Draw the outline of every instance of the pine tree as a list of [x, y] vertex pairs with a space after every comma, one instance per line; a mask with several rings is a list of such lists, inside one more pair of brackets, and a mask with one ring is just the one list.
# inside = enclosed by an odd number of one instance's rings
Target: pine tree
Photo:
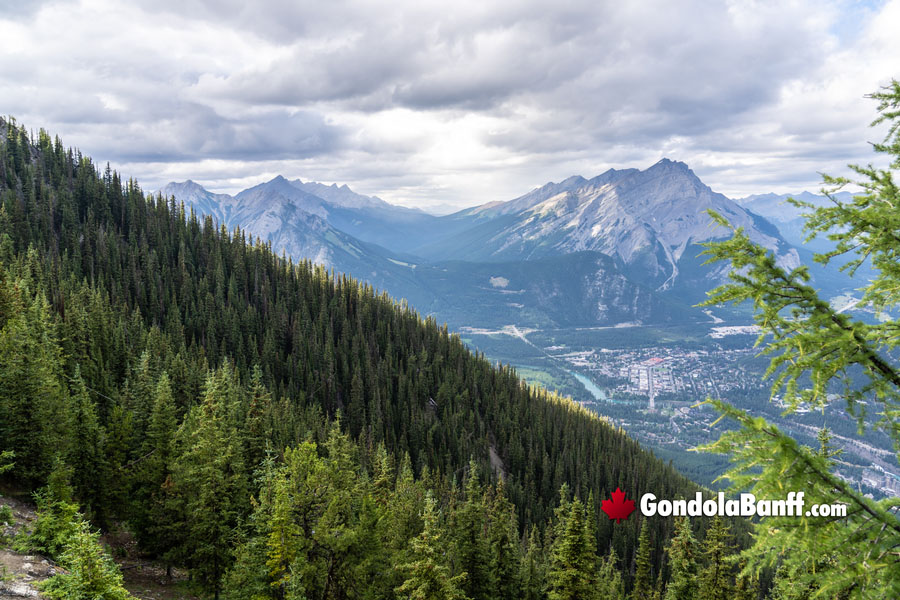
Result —
[[0, 452], [0, 475], [12, 469], [14, 465], [14, 460], [15, 455], [13, 451], [5, 450]]
[[250, 379], [248, 405], [243, 427], [245, 443], [244, 452], [244, 460], [247, 467], [251, 472], [261, 465], [265, 457], [267, 434], [264, 422], [264, 416], [271, 408], [271, 395], [264, 385], [262, 371], [259, 365], [254, 365]]
[[442, 559], [443, 550], [441, 541], [442, 535], [438, 522], [439, 515], [433, 495], [429, 490], [425, 499], [425, 509], [423, 515], [424, 527], [420, 535], [411, 541], [411, 555], [415, 557], [415, 561], [396, 567], [399, 571], [406, 574], [406, 579], [395, 591], [399, 596], [415, 600], [463, 600], [467, 598], [461, 587], [466, 578], [465, 572], [452, 577], [449, 568]]
[[[281, 598], [285, 597], [289, 589], [302, 589], [302, 582], [295, 581], [293, 565], [299, 556], [307, 551], [310, 543], [303, 535], [303, 531], [294, 517], [296, 487], [292, 482], [289, 471], [282, 470], [269, 481], [274, 491], [264, 493], [272, 495], [268, 501], [271, 505], [266, 512], [267, 521], [264, 526], [268, 531], [266, 543], [266, 563], [272, 586], [278, 590], [277, 596]], [[289, 448], [286, 460], [289, 464], [297, 458]], [[310, 446], [306, 450], [307, 455], [314, 448]]]
[[358, 366], [354, 371], [350, 387], [348, 417], [348, 422], [350, 434], [354, 438], [358, 437], [366, 423], [366, 415], [365, 411], [366, 407], [362, 378]]
[[727, 525], [720, 517], [715, 517], [706, 532], [706, 536], [702, 545], [701, 550], [706, 565], [700, 573], [699, 588], [699, 593], [701, 597], [711, 600], [727, 600], [733, 597], [731, 569], [731, 559], [733, 551], [730, 542], [731, 534]]
[[[14, 453], [11, 451], [0, 451], [0, 476], [13, 468], [14, 464]], [[10, 506], [4, 504], [0, 504], [0, 526], [6, 526], [13, 524], [13, 514]], [[7, 540], [5, 535], [0, 532], [0, 544], [5, 544]], [[4, 497], [0, 494], [0, 501]]]
[[499, 600], [519, 600], [521, 593], [521, 583], [519, 578], [520, 550], [518, 539], [518, 528], [514, 508], [507, 498], [502, 477], [496, 487], [490, 511], [490, 528], [488, 533], [490, 549], [490, 566], [491, 576], [494, 586], [493, 598]]
[[692, 600], [698, 597], [697, 572], [697, 551], [696, 542], [692, 532], [689, 519], [681, 516], [676, 523], [674, 535], [666, 549], [671, 569], [671, 573], [664, 600]]
[[231, 563], [230, 541], [235, 528], [247, 507], [247, 486], [237, 432], [230, 426], [227, 418], [236, 400], [232, 370], [226, 365], [208, 376], [203, 404], [196, 408], [197, 428], [191, 433], [190, 445], [176, 463], [174, 476], [179, 494], [185, 499], [188, 537], [186, 541], [192, 569], [218, 600], [221, 577]]
[[[0, 436], [7, 450], [15, 451], [17, 457], [13, 474], [24, 481], [33, 484], [43, 484], [57, 453], [65, 454], [69, 446], [71, 419], [69, 400], [62, 372], [62, 359], [55, 328], [51, 320], [48, 303], [42, 294], [36, 294], [30, 299], [20, 292], [11, 295], [14, 306], [18, 306], [0, 329]], [[6, 283], [13, 289], [19, 286], [26, 291], [30, 285], [27, 279]]]
[[541, 600], [545, 597], [544, 592], [545, 581], [544, 568], [544, 560], [537, 527], [533, 525], [528, 536], [526, 551], [523, 556], [520, 571], [520, 578], [523, 590], [523, 600]]
[[136, 463], [138, 468], [134, 471], [130, 470], [135, 466], [134, 461], [141, 458], [135, 456], [132, 447], [135, 436], [132, 413], [122, 405], [121, 399], [117, 398], [112, 404], [105, 420], [105, 442], [103, 453], [111, 472], [115, 474], [108, 486], [109, 505], [115, 509], [115, 516], [126, 516], [131, 519], [134, 515], [127, 512], [133, 509], [136, 502], [140, 502], [140, 496], [133, 497], [134, 486], [140, 479], [140, 462]]
[[38, 553], [56, 560], [60, 558], [83, 520], [78, 510], [78, 506], [70, 501], [71, 489], [59, 481], [68, 474], [68, 469], [64, 469], [60, 460], [53, 469], [58, 477], [54, 486], [48, 486], [37, 491], [34, 495], [37, 506], [35, 519], [26, 535], [18, 537], [15, 546], [17, 551], [24, 553]]
[[[274, 515], [277, 495], [287, 493], [288, 487], [285, 483], [286, 471], [283, 464], [277, 463], [273, 455], [268, 455], [257, 472], [258, 499], [252, 501], [253, 511], [248, 520], [246, 529], [236, 545], [234, 562], [223, 578], [223, 595], [230, 600], [259, 600], [263, 598], [282, 600], [293, 592], [301, 592], [300, 584], [291, 578], [290, 565], [294, 551], [295, 532], [287, 514]], [[286, 502], [278, 500], [280, 506], [286, 506]], [[289, 454], [295, 450], [288, 448], [285, 452]]]
[[608, 554], [600, 562], [598, 576], [598, 582], [595, 596], [600, 599], [608, 599], [612, 600], [625, 598], [625, 590], [624, 581], [618, 563], [618, 557], [614, 549], [611, 548]]
[[459, 572], [468, 573], [462, 588], [467, 596], [474, 600], [489, 600], [493, 584], [490, 569], [490, 549], [488, 545], [486, 512], [484, 505], [484, 492], [480, 483], [477, 464], [472, 460], [469, 465], [469, 471], [465, 491], [465, 500], [453, 515], [453, 527], [455, 539], [454, 553], [457, 561]]
[[383, 506], [387, 506], [392, 492], [395, 485], [395, 475], [392, 457], [388, 453], [383, 443], [379, 443], [376, 450], [374, 465], [373, 490], [376, 501]]
[[[423, 526], [422, 517], [424, 513], [424, 502], [425, 492], [419, 482], [415, 481], [413, 472], [408, 454], [404, 454], [401, 460], [394, 493], [390, 495], [385, 520], [385, 528], [388, 536], [387, 545], [399, 556], [401, 561], [406, 562], [414, 558], [405, 554], [409, 552], [408, 542], [421, 532]], [[451, 538], [448, 543], [454, 543]]]
[[583, 503], [577, 498], [569, 503], [568, 512], [558, 529], [560, 533], [553, 541], [550, 552], [550, 562], [547, 575], [548, 587], [548, 599], [553, 600], [573, 600], [594, 598], [597, 588], [597, 557], [595, 544], [586, 517]]
[[635, 556], [635, 576], [631, 594], [631, 600], [650, 600], [653, 590], [653, 584], [651, 576], [651, 548], [647, 521], [645, 519], [642, 523], [638, 543], [638, 549]]
[[156, 556], [164, 557], [172, 548], [172, 543], [180, 538], [172, 535], [172, 528], [177, 525], [178, 515], [173, 513], [166, 489], [166, 483], [170, 479], [175, 458], [175, 439], [178, 422], [170, 381], [167, 373], [163, 372], [157, 383], [140, 462], [136, 465], [137, 483], [134, 495], [135, 506], [132, 523], [142, 547]]
[[756, 574], [750, 573], [745, 573], [746, 562], [742, 559], [738, 564], [738, 575], [736, 576], [733, 599], [736, 600], [758, 600], [759, 596], [759, 578]]
[[134, 365], [125, 394], [126, 406], [133, 418], [135, 435], [134, 444], [135, 449], [139, 449], [145, 433], [152, 405], [151, 401], [154, 396], [156, 374], [150, 351], [146, 348]]
[[360, 477], [355, 445], [346, 434], [341, 433], [339, 422], [333, 422], [325, 446], [327, 454], [322, 475], [328, 483], [324, 505], [313, 535], [315, 546], [313, 553], [323, 557], [324, 563], [320, 569], [324, 571], [322, 598], [341, 598], [346, 590], [360, 588], [372, 581], [377, 574], [370, 567], [379, 562], [381, 551], [376, 525], [377, 517], [374, 512], [368, 480]]
[[89, 394], [81, 375], [80, 368], [76, 366], [70, 399], [72, 406], [72, 437], [69, 455], [67, 461], [73, 470], [72, 484], [77, 498], [90, 514], [102, 521], [105, 507], [106, 494], [105, 486], [109, 479], [108, 464], [103, 453], [104, 441], [104, 432], [98, 420], [94, 403]]
[[52, 600], [134, 600], [133, 596], [125, 589], [121, 573], [116, 565], [104, 551], [99, 540], [99, 534], [90, 530], [89, 523], [77, 517], [78, 521], [74, 527], [73, 532], [68, 538], [59, 560], [65, 571], [50, 578], [40, 584], [42, 594]]

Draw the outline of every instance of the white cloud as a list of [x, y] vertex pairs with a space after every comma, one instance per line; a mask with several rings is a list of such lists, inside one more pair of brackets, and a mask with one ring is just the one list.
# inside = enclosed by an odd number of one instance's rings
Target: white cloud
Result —
[[450, 11], [444, 2], [350, 0], [334, 2], [139, 1], [85, 0], [6, 5], [0, 13], [0, 109], [30, 127], [46, 127], [100, 162], [109, 161], [153, 190], [170, 179], [193, 178], [218, 191], [234, 191], [277, 175], [351, 184], [356, 190], [406, 204], [471, 203], [514, 197], [537, 185], [576, 173], [590, 176], [611, 167], [646, 166], [664, 155], [687, 162], [714, 189], [733, 194], [817, 187], [818, 171], [843, 172], [846, 162], [867, 162], [876, 132], [865, 128], [874, 115], [874, 103], [862, 97], [900, 74], [900, 0], [862, 5], [851, 0], [711, 3], [698, 0], [614, 3], [578, 0], [557, 3], [459, 0]]

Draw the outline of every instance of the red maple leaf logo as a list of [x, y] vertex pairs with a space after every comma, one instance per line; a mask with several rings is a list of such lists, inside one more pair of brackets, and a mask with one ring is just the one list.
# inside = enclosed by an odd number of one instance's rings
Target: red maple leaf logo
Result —
[[606, 513], [611, 520], [615, 519], [617, 523], [627, 519], [630, 514], [635, 510], [635, 504], [634, 500], [625, 500], [626, 494], [617, 487], [616, 491], [611, 494], [613, 500], [603, 500], [601, 504], [601, 510]]

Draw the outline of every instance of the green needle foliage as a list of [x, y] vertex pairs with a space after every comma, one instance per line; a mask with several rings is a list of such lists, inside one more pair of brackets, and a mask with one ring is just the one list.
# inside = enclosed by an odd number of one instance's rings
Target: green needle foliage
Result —
[[0, 452], [0, 474], [4, 473], [11, 470], [15, 466], [13, 461], [15, 454], [13, 451], [8, 450]]
[[425, 500], [425, 510], [423, 516], [424, 526], [420, 535], [412, 541], [411, 545], [416, 561], [397, 567], [400, 571], [406, 573], [407, 577], [403, 584], [395, 590], [399, 597], [415, 600], [468, 600], [461, 587], [465, 582], [467, 574], [463, 572], [452, 577], [449, 568], [444, 564], [441, 540], [442, 536], [438, 522], [438, 513], [434, 497], [429, 491]]
[[[37, 552], [53, 558], [62, 567], [63, 572], [51, 577], [40, 584], [40, 589], [44, 596], [53, 600], [132, 600], [133, 596], [124, 588], [122, 574], [99, 541], [99, 532], [93, 530], [89, 522], [79, 513], [76, 505], [58, 497], [52, 488], [46, 488], [35, 494], [38, 506], [37, 518], [28, 530], [22, 533], [16, 541], [17, 551], [32, 553]], [[55, 469], [61, 470], [58, 462]]]
[[561, 506], [559, 510], [559, 521], [557, 525], [557, 535], [550, 550], [550, 564], [548, 572], [548, 596], [550, 600], [571, 600], [596, 598], [598, 579], [597, 558], [596, 547], [586, 515], [584, 504], [576, 498], [566, 505]]
[[455, 553], [458, 558], [459, 569], [467, 574], [463, 587], [466, 595], [474, 600], [490, 600], [493, 584], [490, 568], [490, 549], [488, 536], [485, 528], [486, 522], [483, 490], [480, 483], [477, 465], [472, 461], [470, 465], [465, 488], [465, 501], [454, 514], [454, 528], [457, 533], [455, 543]]
[[495, 600], [519, 600], [522, 592], [519, 576], [519, 570], [522, 558], [515, 513], [514, 508], [507, 496], [503, 480], [499, 480], [490, 511], [490, 525], [489, 536], [491, 576], [494, 584], [494, 592], [491, 597]]
[[650, 600], [653, 592], [653, 583], [651, 577], [651, 562], [650, 557], [651, 551], [648, 527], [647, 521], [643, 519], [638, 541], [638, 548], [635, 557], [635, 574], [631, 597], [631, 600]]
[[693, 600], [700, 597], [707, 598], [704, 596], [698, 596], [699, 587], [697, 574], [698, 570], [697, 558], [698, 552], [697, 543], [693, 535], [690, 521], [685, 517], [681, 517], [676, 524], [676, 534], [671, 540], [666, 550], [672, 572], [664, 600]]
[[195, 407], [198, 427], [188, 435], [188, 450], [174, 464], [173, 481], [187, 499], [187, 512], [185, 526], [189, 534], [185, 542], [191, 565], [202, 581], [219, 597], [221, 578], [231, 561], [230, 535], [237, 525], [248, 502], [245, 475], [237, 442], [239, 438], [236, 430], [229, 420], [229, 415], [237, 401], [237, 386], [231, 367], [227, 364], [209, 376], [203, 404]]
[[701, 550], [706, 562], [706, 567], [700, 572], [699, 591], [700, 596], [708, 600], [727, 600], [733, 597], [731, 582], [732, 560], [733, 550], [730, 543], [731, 534], [727, 525], [721, 518], [715, 517], [712, 524], [708, 529]]
[[23, 553], [40, 553], [57, 560], [63, 553], [69, 540], [73, 537], [82, 520], [76, 504], [58, 498], [50, 489], [45, 488], [35, 494], [35, 499], [37, 503], [37, 517], [32, 526], [25, 535], [19, 536], [15, 545], [16, 550]]
[[599, 562], [598, 587], [597, 585], [596, 597], [604, 599], [625, 599], [625, 588], [623, 579], [618, 567], [618, 557], [614, 549], [611, 548], [608, 554]]
[[76, 525], [74, 532], [67, 541], [64, 552], [59, 559], [60, 564], [67, 568], [66, 572], [52, 577], [41, 584], [40, 588], [44, 596], [53, 600], [134, 600], [133, 596], [124, 588], [121, 572], [104, 550], [99, 541], [99, 533], [91, 531], [89, 523], [85, 521], [79, 521]]
[[[12, 469], [14, 465], [14, 452], [10, 451], [0, 451], [0, 475]], [[6, 505], [0, 505], [0, 526], [11, 524], [13, 521], [13, 514], [11, 508]], [[5, 543], [5, 536], [0, 532], [0, 544]], [[0, 499], [2, 499], [2, 495], [0, 495]]]
[[531, 528], [527, 542], [527, 549], [524, 554], [520, 569], [520, 578], [522, 585], [523, 600], [540, 600], [544, 597], [543, 592], [543, 584], [545, 577], [544, 566], [545, 562], [536, 526]]
[[[806, 448], [771, 424], [719, 401], [711, 401], [716, 410], [740, 423], [741, 429], [727, 433], [704, 450], [732, 455], [735, 466], [727, 475], [735, 490], [749, 490], [761, 498], [783, 499], [790, 490], [806, 492], [805, 503], [846, 504], [847, 518], [795, 517], [766, 517], [757, 524], [754, 545], [745, 552], [745, 576], [765, 566], [778, 567], [794, 589], [813, 590], [812, 598], [900, 598], [900, 521], [897, 516], [900, 499], [871, 500], [832, 473], [829, 453]], [[836, 311], [810, 285], [808, 268], [801, 267], [788, 271], [778, 265], [772, 253], [751, 242], [741, 228], [735, 228], [731, 240], [707, 244], [708, 262], [723, 260], [732, 262], [731, 282], [712, 291], [706, 305], [753, 301], [763, 352], [772, 356], [767, 375], [773, 379], [772, 393], [783, 393], [789, 413], [803, 404], [823, 409], [828, 401], [826, 393], [840, 387], [849, 412], [856, 417], [862, 434], [866, 407], [877, 412], [873, 426], [892, 436], [900, 452], [900, 366], [896, 359], [900, 321], [888, 318], [874, 325]], [[862, 289], [862, 303], [886, 313], [900, 302], [900, 192], [894, 178], [900, 166], [900, 82], [895, 82], [871, 96], [879, 102], [879, 116], [873, 124], [889, 123], [886, 141], [874, 145], [875, 151], [890, 158], [887, 168], [851, 166], [860, 179], [825, 177], [826, 193], [833, 205], [818, 209], [796, 202], [809, 209], [806, 228], [810, 236], [823, 235], [837, 243], [834, 251], [815, 257], [824, 264], [841, 257], [848, 261], [842, 268], [853, 274], [864, 261], [869, 261], [876, 275]], [[851, 182], [862, 190], [848, 202], [839, 202], [834, 193]], [[721, 216], [712, 214], [720, 225], [731, 227]]]

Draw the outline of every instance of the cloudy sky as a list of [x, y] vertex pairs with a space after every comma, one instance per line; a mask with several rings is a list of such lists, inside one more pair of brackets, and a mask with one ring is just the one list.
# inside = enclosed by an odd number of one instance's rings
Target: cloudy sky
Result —
[[150, 191], [171, 180], [193, 179], [218, 192], [234, 192], [281, 174], [291, 178], [350, 184], [355, 190], [407, 205], [467, 205], [515, 197], [538, 185], [574, 174], [592, 176], [612, 167], [646, 167], [663, 157], [685, 161], [714, 189], [735, 197], [755, 192], [818, 189], [820, 172], [843, 175], [845, 163], [872, 161], [869, 142], [881, 140], [878, 131], [868, 128], [876, 104], [864, 95], [900, 76], [900, 0], [659, 1], [535, 0], [374, 1], [112, 0], [40, 1], [0, 0], [0, 111], [33, 129], [44, 127], [102, 163], [108, 162]]

